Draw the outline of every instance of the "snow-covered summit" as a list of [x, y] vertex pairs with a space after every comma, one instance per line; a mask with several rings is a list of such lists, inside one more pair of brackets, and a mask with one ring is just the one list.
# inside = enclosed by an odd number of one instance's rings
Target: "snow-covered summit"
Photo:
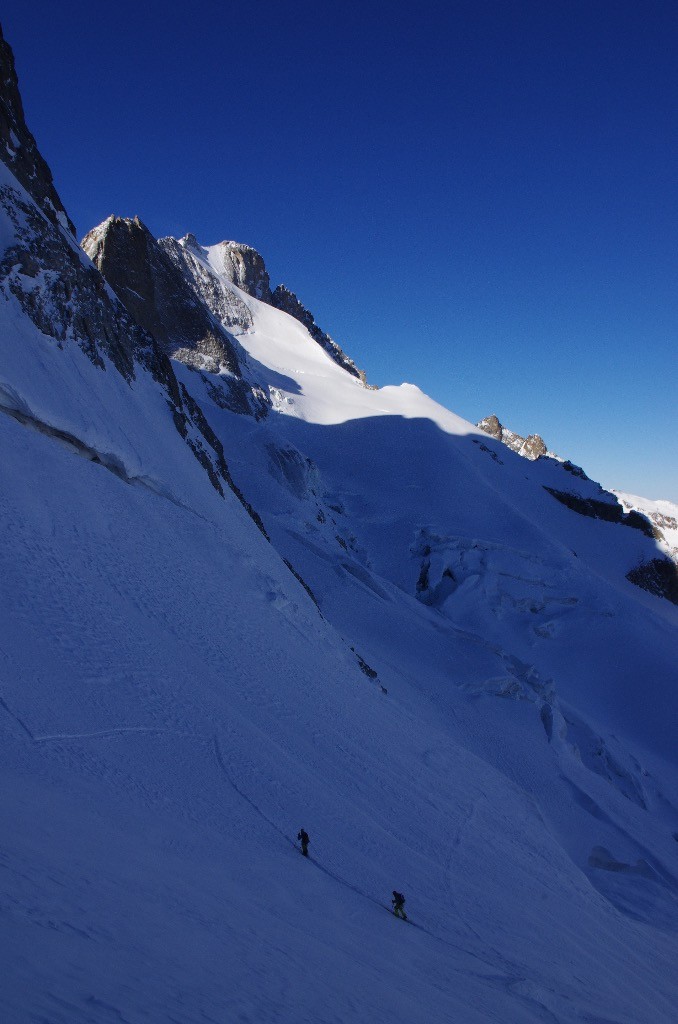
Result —
[[271, 290], [269, 276], [262, 256], [250, 246], [232, 241], [224, 241], [212, 246], [202, 246], [193, 234], [188, 234], [179, 240], [168, 238], [160, 241], [177, 259], [178, 249], [183, 250], [185, 269], [204, 301], [225, 324], [229, 320], [228, 312], [224, 310], [224, 301], [214, 283], [204, 280], [209, 270], [224, 287], [227, 295], [231, 290], [230, 285], [288, 314], [300, 322], [317, 344], [321, 346], [338, 365], [365, 384], [365, 374], [357, 368], [354, 362], [331, 337], [318, 326], [312, 313], [306, 308], [292, 291], [282, 284]]

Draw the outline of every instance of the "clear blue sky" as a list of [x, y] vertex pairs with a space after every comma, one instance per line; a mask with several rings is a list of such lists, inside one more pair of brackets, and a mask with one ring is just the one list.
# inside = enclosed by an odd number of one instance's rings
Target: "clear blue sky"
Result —
[[274, 284], [284, 280], [377, 384], [411, 381], [468, 420], [494, 412], [515, 431], [541, 433], [553, 450], [578, 462], [605, 485], [678, 501], [677, 393], [678, 291], [678, 3], [571, 0], [358, 3], [90, 2], [4, 0], [1, 17], [6, 37], [15, 51], [27, 117], [80, 235], [111, 213], [141, 216], [155, 235], [194, 233], [206, 244], [230, 237], [253, 245], [263, 253]]

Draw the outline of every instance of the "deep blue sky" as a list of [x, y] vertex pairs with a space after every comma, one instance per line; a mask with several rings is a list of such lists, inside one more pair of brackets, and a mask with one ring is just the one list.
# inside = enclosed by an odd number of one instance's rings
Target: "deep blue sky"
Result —
[[411, 382], [471, 421], [493, 412], [516, 432], [540, 432], [552, 448], [609, 486], [678, 501], [677, 390], [678, 290], [678, 3], [553, 0], [392, 3], [154, 3], [3, 0], [4, 33], [15, 52], [27, 117], [80, 235], [111, 213], [141, 216], [155, 235], [194, 233], [207, 245], [228, 237], [252, 244], [263, 253], [274, 284], [284, 280], [377, 384]]

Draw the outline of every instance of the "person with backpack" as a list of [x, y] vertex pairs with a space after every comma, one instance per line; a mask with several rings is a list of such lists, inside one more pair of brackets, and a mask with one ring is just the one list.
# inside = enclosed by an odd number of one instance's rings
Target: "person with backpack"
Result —
[[302, 827], [297, 835], [297, 839], [301, 842], [301, 851], [303, 856], [308, 857], [308, 845], [310, 841], [309, 837], [306, 831]]
[[394, 890], [392, 894], [393, 898], [392, 899], [393, 911], [394, 915], [400, 917], [404, 920], [407, 920], [407, 916], [404, 911], [404, 907], [405, 899], [404, 895]]

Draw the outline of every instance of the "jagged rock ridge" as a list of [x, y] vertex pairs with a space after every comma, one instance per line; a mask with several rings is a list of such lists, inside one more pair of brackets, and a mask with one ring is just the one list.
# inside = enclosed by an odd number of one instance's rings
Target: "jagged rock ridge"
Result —
[[158, 240], [158, 244], [164, 251], [205, 305], [227, 331], [237, 334], [250, 330], [253, 324], [252, 314], [247, 306], [234, 290], [223, 287], [222, 283], [207, 266], [207, 252], [197, 241], [194, 235], [190, 234], [177, 241], [174, 237], [165, 237]]
[[497, 416], [494, 414], [479, 421], [476, 425], [486, 433], [500, 441], [523, 457], [533, 461], [548, 453], [547, 446], [539, 434], [532, 434], [525, 438], [515, 433], [502, 425]]
[[82, 246], [123, 303], [131, 316], [149, 332], [167, 355], [197, 370], [210, 375], [209, 384], [219, 404], [236, 412], [262, 414], [262, 397], [243, 379], [236, 341], [195, 293], [174, 248], [159, 244], [139, 218], [129, 219], [112, 216], [84, 237]]
[[337, 343], [316, 324], [313, 314], [305, 308], [296, 295], [281, 283], [276, 288], [272, 294], [270, 302], [277, 308], [292, 316], [305, 326], [309, 333], [331, 357], [334, 361], [360, 380], [366, 385], [366, 374], [357, 368], [353, 360], [348, 357]]
[[84, 237], [82, 246], [133, 317], [155, 338], [167, 354], [197, 368], [203, 368], [213, 373], [225, 371], [235, 376], [242, 376], [233, 343], [203, 305], [195, 302], [195, 297], [180, 272], [138, 217], [131, 219], [112, 216]]
[[221, 277], [229, 281], [248, 294], [292, 316], [302, 324], [313, 338], [337, 364], [366, 385], [366, 375], [332, 338], [318, 326], [313, 315], [290, 289], [281, 283], [272, 292], [269, 275], [262, 256], [250, 246], [232, 241], [224, 241], [208, 248], [200, 245], [194, 235], [189, 233], [180, 240], [169, 237], [160, 240], [159, 244], [179, 267], [208, 307], [228, 330], [248, 330], [252, 323], [251, 314], [233, 292], [225, 292], [206, 269], [207, 263]]
[[[225, 483], [252, 514], [229, 474], [222, 447], [187, 388], [178, 381], [165, 350], [135, 314], [143, 309], [143, 296], [137, 296], [137, 306], [126, 296], [134, 312], [130, 313], [74, 240], [73, 229], [53, 186], [51, 173], [39, 152], [34, 139], [25, 123], [11, 48], [2, 40], [0, 47], [0, 134], [6, 145], [0, 147], [0, 215], [3, 231], [9, 241], [0, 261], [0, 292], [6, 300], [17, 303], [22, 315], [28, 318], [46, 341], [63, 349], [74, 343], [100, 372], [115, 371], [130, 385], [148, 372], [163, 396], [175, 428], [206, 473], [215, 489], [223, 496]], [[121, 465], [114, 452], [97, 452], [87, 443], [45, 418], [48, 413], [35, 412], [14, 389], [2, 388], [2, 410], [49, 436], [67, 438], [69, 444], [110, 469]], [[115, 224], [120, 234], [134, 239], [137, 246], [151, 247], [152, 237], [139, 222]], [[231, 373], [240, 375], [234, 349], [225, 342], [219, 351], [229, 358]], [[155, 282], [147, 267], [138, 267], [139, 280], [153, 289]]]

